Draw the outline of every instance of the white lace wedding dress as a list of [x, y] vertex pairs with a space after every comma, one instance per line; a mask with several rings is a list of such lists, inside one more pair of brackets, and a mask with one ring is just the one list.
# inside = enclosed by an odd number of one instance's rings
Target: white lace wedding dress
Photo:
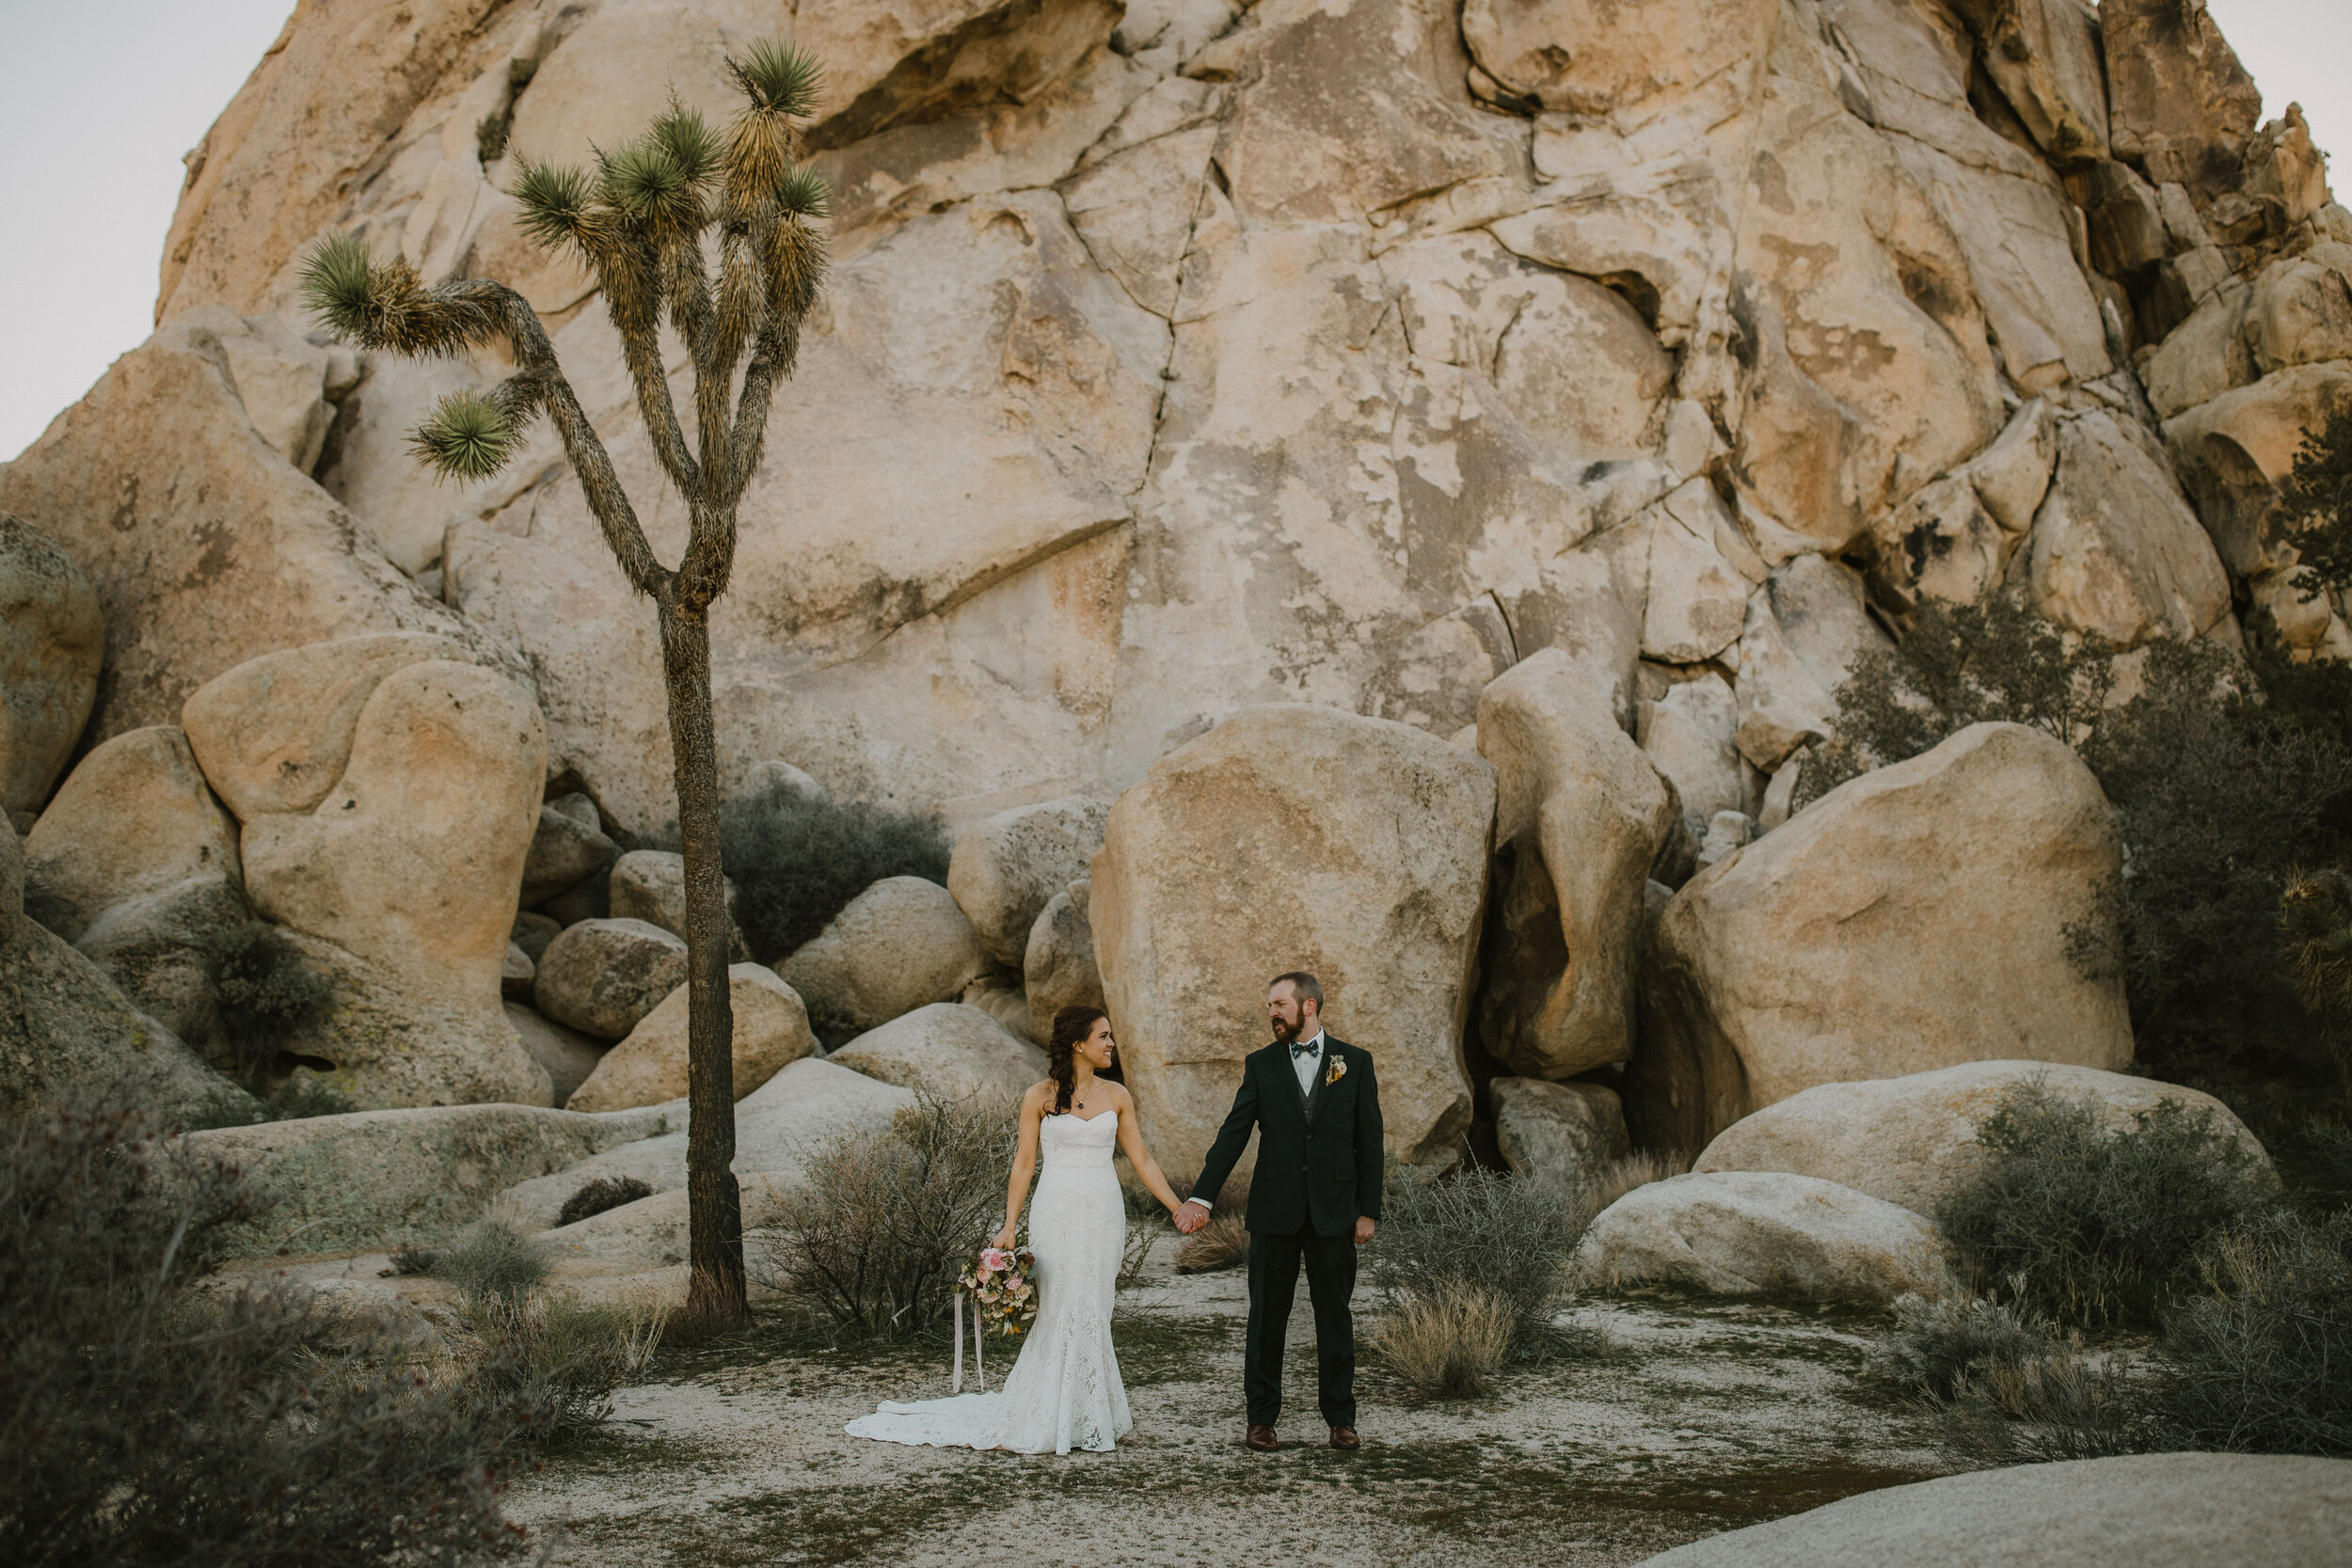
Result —
[[1125, 1234], [1125, 1207], [1113, 1164], [1118, 1112], [1083, 1119], [1070, 1114], [1045, 1117], [1040, 1130], [1041, 1168], [1029, 1212], [1029, 1245], [1035, 1259], [1041, 1309], [1001, 1389], [917, 1402], [886, 1402], [845, 1429], [851, 1435], [913, 1445], [1000, 1449], [1033, 1454], [1111, 1449], [1133, 1424], [1111, 1340], [1111, 1318]]

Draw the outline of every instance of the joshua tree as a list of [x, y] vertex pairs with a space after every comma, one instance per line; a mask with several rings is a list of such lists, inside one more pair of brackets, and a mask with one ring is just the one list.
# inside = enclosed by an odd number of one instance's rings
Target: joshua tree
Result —
[[[535, 313], [518, 293], [496, 280], [468, 279], [427, 288], [404, 261], [374, 262], [356, 236], [328, 239], [308, 257], [303, 288], [313, 311], [336, 332], [375, 352], [442, 356], [503, 341], [517, 369], [489, 392], [451, 394], [411, 437], [415, 453], [445, 478], [475, 482], [495, 474], [513, 453], [519, 430], [542, 412], [552, 420], [608, 545], [631, 585], [659, 610], [685, 873], [690, 999], [691, 1312], [724, 1323], [743, 1316], [745, 1292], [739, 1186], [729, 1168], [735, 1147], [728, 953], [709, 669], [708, 608], [726, 587], [734, 557], [739, 500], [760, 460], [774, 386], [793, 372], [802, 324], [822, 280], [825, 246], [812, 224], [827, 210], [825, 182], [800, 162], [802, 125], [816, 104], [818, 66], [789, 45], [764, 42], [729, 66], [748, 103], [722, 135], [676, 102], [636, 140], [598, 156], [595, 173], [526, 162], [514, 190], [526, 233], [545, 248], [571, 247], [593, 271], [620, 338], [653, 450], [690, 511], [690, 539], [675, 569], [659, 562]], [[696, 438], [690, 447], [669, 391], [657, 333], [665, 316], [692, 357]]]

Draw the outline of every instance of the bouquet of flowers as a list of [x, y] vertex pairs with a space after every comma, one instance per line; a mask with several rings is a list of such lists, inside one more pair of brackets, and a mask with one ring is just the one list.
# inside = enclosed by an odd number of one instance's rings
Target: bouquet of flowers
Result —
[[1037, 1316], [1037, 1293], [1034, 1280], [1035, 1259], [1027, 1247], [1005, 1249], [985, 1245], [962, 1269], [958, 1279], [959, 1291], [970, 1297], [978, 1332], [1007, 1338], [1020, 1337]]

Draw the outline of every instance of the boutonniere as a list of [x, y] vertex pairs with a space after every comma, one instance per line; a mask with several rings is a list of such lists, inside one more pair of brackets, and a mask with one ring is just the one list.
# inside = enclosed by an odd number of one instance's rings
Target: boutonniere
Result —
[[1346, 1067], [1344, 1060], [1335, 1055], [1331, 1059], [1325, 1079], [1327, 1086], [1337, 1084], [1345, 1074]]

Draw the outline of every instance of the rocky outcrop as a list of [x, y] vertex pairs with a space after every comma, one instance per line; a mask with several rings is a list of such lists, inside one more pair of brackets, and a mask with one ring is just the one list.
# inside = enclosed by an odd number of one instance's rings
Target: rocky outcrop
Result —
[[1033, 927], [1047, 903], [1084, 875], [1101, 845], [1106, 808], [1098, 801], [1074, 797], [998, 813], [964, 830], [955, 842], [946, 883], [990, 957], [1001, 965], [1022, 966]]
[[[1643, 1568], [1873, 1568], [1948, 1560], [1953, 1541], [1965, 1538], [1976, 1560], [2030, 1568], [2139, 1568], [2154, 1562], [2228, 1562], [2250, 1568], [2322, 1568], [2341, 1558], [2341, 1522], [2352, 1501], [2352, 1461], [2313, 1457], [2211, 1453], [2163, 1453], [2024, 1465], [1982, 1470], [1870, 1491], [1785, 1518], [1720, 1534], [1644, 1560]], [[2177, 7], [2201, 23], [2203, 9]], [[2109, 16], [2126, 8], [2109, 0]]]
[[0, 513], [0, 802], [20, 832], [28, 829], [60, 776], [94, 704], [103, 650], [104, 628], [97, 596], [80, 568], [56, 543], [19, 518]]
[[826, 1060], [880, 1080], [944, 1100], [969, 1100], [999, 1109], [1013, 1106], [1029, 1087], [1046, 1078], [1048, 1064], [1044, 1051], [1012, 1035], [977, 1007], [955, 1004], [937, 1004], [917, 1009], [861, 1036], [832, 1053]]
[[197, 1114], [251, 1111], [250, 1098], [220, 1077], [167, 1028], [136, 1008], [99, 966], [35, 920], [24, 909], [24, 856], [13, 829], [0, 832], [0, 1115], [14, 1117], [72, 1101], [113, 1101], [142, 1107], [170, 1125]]
[[525, 864], [520, 900], [526, 910], [575, 889], [590, 879], [610, 871], [621, 854], [618, 846], [602, 832], [601, 815], [588, 796], [575, 793], [543, 806]]
[[[595, 1113], [658, 1104], [687, 1096], [689, 1074], [689, 990], [682, 984], [660, 1002], [617, 1044], [605, 1052], [589, 1076], [565, 1101], [566, 1109]], [[746, 962], [730, 965], [728, 993], [733, 1015], [732, 1052], [735, 1099], [741, 1101], [792, 1063], [818, 1049], [803, 1004], [794, 990], [765, 967]]]
[[1055, 1015], [1072, 1006], [1104, 1007], [1104, 997], [1089, 910], [1091, 881], [1081, 878], [1047, 902], [1032, 926], [1023, 961], [1029, 1037], [1041, 1045], [1051, 1041]]
[[1905, 1293], [1935, 1293], [1949, 1265], [1932, 1225], [1912, 1211], [1829, 1181], [1798, 1175], [1738, 1172], [1677, 1176], [1634, 1188], [1594, 1219], [1572, 1261], [1586, 1283], [1609, 1287], [1657, 1282], [1726, 1295], [1772, 1294], [1817, 1301], [1884, 1304]]
[[1604, 1168], [1630, 1152], [1629, 1139], [1618, 1095], [1604, 1085], [1586, 1083], [1554, 1083], [1524, 1078], [1496, 1078], [1489, 1085], [1498, 1149], [1514, 1175], [1549, 1184], [1575, 1203], [1593, 1192]]
[[1920, 756], [1843, 784], [1766, 836], [1697, 875], [1663, 910], [1644, 969], [1641, 1043], [1625, 1083], [1628, 1118], [1644, 1143], [1695, 1150], [1744, 1116], [1820, 1084], [1905, 1075], [1973, 1060], [2031, 1059], [2113, 1069], [2129, 1061], [2132, 1039], [2119, 979], [2090, 977], [2070, 955], [2069, 926], [2101, 918], [2100, 890], [2120, 865], [2121, 848], [2107, 806], [2088, 768], [2062, 744], [2023, 725], [1977, 724]]
[[52, 537], [87, 573], [103, 611], [107, 647], [91, 734], [100, 740], [133, 728], [179, 721], [183, 702], [199, 685], [248, 659], [276, 650], [368, 632], [417, 630], [439, 633], [488, 659], [501, 657], [486, 637], [400, 576], [347, 512], [271, 448], [248, 419], [219, 337], [200, 325], [175, 324], [117, 361], [98, 384], [0, 473], [0, 505]]
[[2046, 1062], [1982, 1061], [1898, 1077], [1820, 1085], [1772, 1104], [1733, 1124], [1705, 1148], [1693, 1167], [1697, 1171], [1782, 1171], [1833, 1181], [1931, 1216], [1944, 1198], [1978, 1170], [1982, 1155], [1975, 1136], [2011, 1091], [2030, 1084], [2093, 1107], [2106, 1127], [2120, 1132], [2158, 1104], [2169, 1101], [2211, 1117], [2217, 1130], [2238, 1140], [2257, 1170], [2268, 1171], [2269, 1160], [2261, 1144], [2221, 1102], [2195, 1089], [2089, 1068]]
[[778, 966], [778, 971], [802, 995], [823, 1029], [869, 1030], [923, 1006], [956, 999], [987, 971], [988, 962], [976, 933], [947, 889], [919, 877], [902, 876], [883, 879], [854, 898], [818, 934]]
[[188, 1133], [191, 1148], [238, 1163], [272, 1206], [241, 1235], [244, 1254], [267, 1254], [298, 1232], [303, 1252], [362, 1250], [438, 1238], [484, 1213], [499, 1192], [529, 1178], [543, 1176], [607, 1149], [656, 1136], [673, 1125], [668, 1112], [657, 1109], [597, 1117], [511, 1104], [378, 1110]]
[[1114, 805], [1090, 882], [1089, 915], [1129, 1085], [1156, 1156], [1172, 1170], [1199, 1162], [1230, 1104], [1243, 1056], [1264, 1042], [1263, 992], [1275, 973], [1300, 968], [1321, 978], [1330, 1031], [1372, 1053], [1377, 1064], [1389, 1148], [1406, 1163], [1451, 1165], [1471, 1105], [1460, 1052], [1485, 897], [1496, 773], [1486, 762], [1408, 725], [1317, 707], [1271, 706], [1246, 710], [1165, 757]]
[[508, 1001], [503, 1010], [527, 1053], [549, 1075], [551, 1105], [563, 1108], [572, 1094], [590, 1075], [608, 1048], [607, 1042], [596, 1040], [548, 1019], [532, 1007]]
[[66, 940], [77, 942], [113, 907], [199, 880], [236, 886], [241, 875], [236, 828], [215, 798], [182, 730], [159, 725], [117, 736], [84, 757], [24, 843], [26, 908], [33, 916]]
[[1497, 785], [1496, 845], [1507, 862], [1491, 971], [1479, 1005], [1482, 1040], [1497, 1059], [1519, 1074], [1558, 1079], [1626, 1059], [1631, 1053], [1639, 918], [1644, 886], [1668, 835], [1679, 830], [1671, 794], [1641, 750], [1616, 726], [1605, 697], [1564, 653], [1549, 650], [1525, 660], [1486, 688], [1479, 705], [1478, 750], [1495, 768]]

